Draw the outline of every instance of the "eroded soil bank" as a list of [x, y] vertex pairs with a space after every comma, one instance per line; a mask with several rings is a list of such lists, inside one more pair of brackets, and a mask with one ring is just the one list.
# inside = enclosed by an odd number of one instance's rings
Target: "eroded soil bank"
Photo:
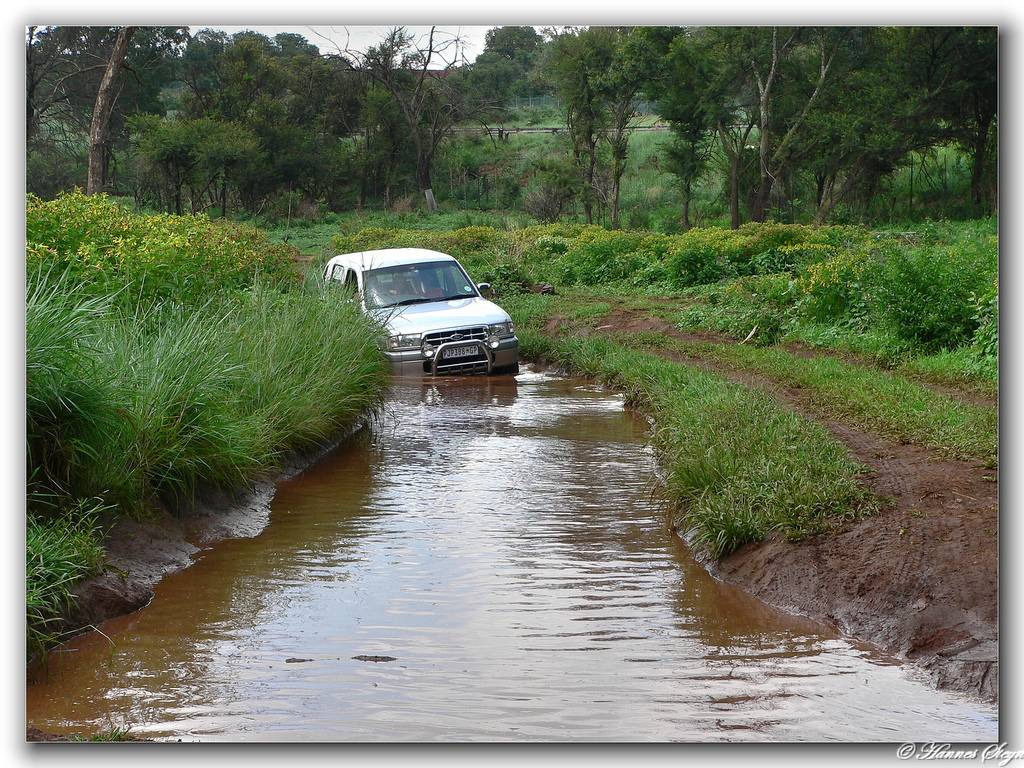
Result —
[[163, 508], [155, 510], [144, 521], [121, 517], [111, 523], [104, 534], [105, 568], [101, 573], [80, 582], [73, 590], [74, 599], [60, 620], [68, 637], [94, 629], [106, 620], [131, 613], [147, 605], [153, 597], [156, 584], [167, 575], [188, 567], [203, 549], [225, 539], [259, 536], [269, 522], [272, 502], [278, 483], [296, 476], [323, 456], [360, 431], [365, 425], [360, 422], [328, 444], [287, 456], [278, 474], [258, 481], [251, 486], [231, 494], [209, 489], [200, 492], [194, 504], [173, 509]]
[[[748, 545], [720, 561], [706, 564], [714, 576], [740, 587], [775, 606], [830, 623], [844, 633], [872, 643], [925, 669], [936, 686], [956, 690], [994, 702], [998, 700], [998, 472], [981, 463], [946, 458], [927, 448], [899, 442], [854, 428], [811, 407], [808, 393], [778, 383], [753, 372], [733, 370], [709, 359], [652, 349], [664, 357], [710, 370], [728, 379], [769, 393], [785, 406], [824, 425], [870, 471], [863, 480], [885, 503], [881, 512], [831, 533], [796, 542], [779, 539]], [[653, 331], [684, 340], [721, 341], [701, 334], [684, 334], [668, 322], [645, 313], [620, 309], [602, 318], [591, 333], [615, 334]], [[546, 334], [559, 335], [564, 319], [555, 316], [546, 324]]]

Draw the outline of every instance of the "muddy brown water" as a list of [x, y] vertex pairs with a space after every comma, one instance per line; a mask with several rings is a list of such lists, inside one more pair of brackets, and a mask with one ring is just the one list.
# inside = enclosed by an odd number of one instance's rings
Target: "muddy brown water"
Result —
[[388, 412], [371, 434], [338, 450], [278, 490], [269, 527], [258, 537], [225, 541], [201, 553], [195, 565], [162, 581], [150, 606], [75, 639], [29, 673], [27, 723], [53, 733], [84, 733], [127, 724], [137, 736], [189, 740], [592, 740], [777, 741], [781, 740], [990, 741], [997, 738], [996, 709], [929, 688], [910, 668], [818, 625], [780, 612], [709, 577], [667, 525], [645, 421], [624, 409], [622, 399], [586, 382], [527, 371], [518, 378], [396, 383]]

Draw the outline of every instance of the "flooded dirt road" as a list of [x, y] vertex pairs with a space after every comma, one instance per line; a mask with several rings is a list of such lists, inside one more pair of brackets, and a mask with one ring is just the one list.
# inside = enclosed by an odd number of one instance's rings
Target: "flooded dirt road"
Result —
[[710, 578], [671, 532], [654, 490], [655, 462], [644, 421], [623, 409], [621, 398], [582, 381], [526, 372], [518, 378], [398, 383], [388, 413], [372, 434], [339, 450], [278, 490], [270, 526], [257, 538], [223, 542], [202, 554], [197, 564], [162, 581], [150, 606], [78, 638], [31, 673], [27, 696], [28, 723], [49, 732], [82, 733], [128, 723], [137, 736], [191, 740], [802, 740], [965, 741], [997, 739], [996, 709], [933, 690], [900, 664], [811, 623], [782, 614]]

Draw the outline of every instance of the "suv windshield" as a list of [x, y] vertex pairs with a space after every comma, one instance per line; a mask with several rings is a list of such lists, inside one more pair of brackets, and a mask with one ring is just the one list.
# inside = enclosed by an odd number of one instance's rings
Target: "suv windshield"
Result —
[[400, 265], [370, 270], [364, 273], [364, 297], [367, 308], [375, 308], [467, 298], [477, 295], [475, 288], [458, 265], [452, 261], [441, 261]]

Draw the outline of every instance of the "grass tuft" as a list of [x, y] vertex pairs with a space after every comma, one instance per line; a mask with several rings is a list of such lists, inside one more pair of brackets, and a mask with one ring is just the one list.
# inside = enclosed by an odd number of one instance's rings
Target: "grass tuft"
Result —
[[103, 556], [96, 519], [106, 508], [99, 500], [83, 500], [69, 509], [49, 514], [30, 514], [27, 521], [26, 540], [26, 596], [27, 650], [30, 658], [60, 640], [64, 629], [60, 617], [61, 611], [68, 607], [72, 599], [71, 589], [77, 581], [96, 572], [102, 564]]

